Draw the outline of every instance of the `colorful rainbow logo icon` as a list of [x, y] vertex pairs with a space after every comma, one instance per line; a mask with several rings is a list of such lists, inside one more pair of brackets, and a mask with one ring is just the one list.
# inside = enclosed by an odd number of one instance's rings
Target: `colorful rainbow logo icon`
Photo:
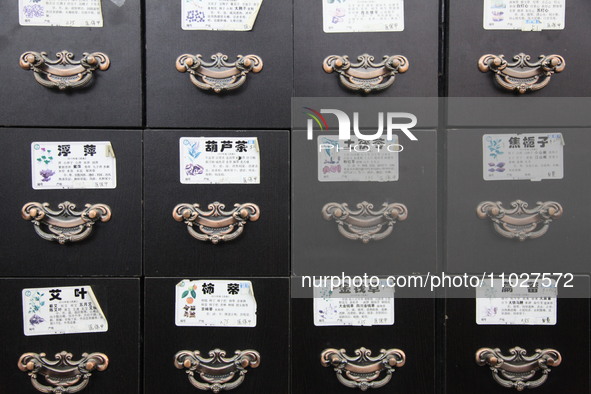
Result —
[[315, 121], [322, 131], [327, 130], [329, 129], [328, 125], [324, 117], [317, 111], [311, 108], [307, 107], [303, 107], [305, 111], [304, 112], [308, 117]]

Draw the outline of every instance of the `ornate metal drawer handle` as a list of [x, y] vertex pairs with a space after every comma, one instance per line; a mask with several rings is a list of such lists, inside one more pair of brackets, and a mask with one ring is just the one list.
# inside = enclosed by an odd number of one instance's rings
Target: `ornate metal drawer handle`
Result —
[[176, 67], [179, 72], [188, 72], [192, 83], [200, 89], [205, 90], [212, 90], [216, 93], [219, 93], [236, 89], [244, 85], [248, 72], [259, 73], [263, 67], [263, 61], [259, 56], [251, 54], [246, 56], [238, 55], [235, 63], [227, 63], [228, 56], [221, 53], [217, 53], [211, 56], [211, 62], [206, 62], [202, 60], [202, 54], [193, 55], [189, 54], [184, 54], [178, 57], [176, 61]]
[[110, 67], [110, 58], [105, 54], [100, 52], [84, 53], [82, 59], [78, 61], [73, 60], [74, 54], [65, 50], [57, 53], [55, 60], [48, 59], [46, 52], [26, 52], [21, 55], [19, 64], [22, 69], [34, 71], [34, 77], [38, 83], [48, 88], [57, 88], [61, 90], [80, 88], [87, 86], [93, 79], [93, 71], [97, 70], [104, 71]]
[[540, 55], [538, 61], [534, 62], [530, 62], [530, 56], [523, 53], [513, 56], [515, 61], [511, 63], [506, 60], [503, 55], [498, 55], [488, 54], [481, 57], [478, 62], [479, 71], [486, 72], [490, 71], [494, 73], [496, 82], [503, 88], [510, 91], [517, 91], [522, 94], [528, 91], [534, 91], [542, 89], [549, 84], [552, 75], [563, 71], [565, 67], [565, 61], [563, 57], [559, 55], [549, 55], [551, 56]]
[[551, 349], [536, 349], [533, 355], [527, 356], [527, 351], [519, 346], [509, 349], [509, 355], [503, 355], [500, 349], [482, 348], [476, 352], [476, 363], [480, 366], [488, 365], [492, 372], [493, 379], [503, 387], [514, 388], [518, 391], [522, 391], [526, 388], [535, 388], [540, 386], [547, 380], [550, 370], [550, 366], [559, 366], [562, 360], [561, 354], [557, 350]]
[[61, 244], [68, 242], [75, 242], [83, 240], [91, 234], [94, 223], [98, 221], [105, 222], [109, 221], [111, 217], [111, 212], [110, 207], [104, 204], [86, 204], [84, 210], [80, 211], [75, 211], [76, 205], [70, 202], [66, 201], [58, 205], [59, 210], [56, 211], [49, 208], [49, 203], [30, 202], [25, 204], [22, 209], [22, 215], [23, 219], [30, 221], [34, 224], [34, 228], [37, 234], [42, 238], [49, 241], [57, 241]]
[[322, 208], [322, 215], [325, 220], [334, 220], [338, 226], [338, 230], [345, 238], [353, 240], [360, 240], [364, 243], [368, 243], [371, 240], [377, 241], [385, 238], [392, 233], [394, 224], [398, 221], [403, 221], [407, 219], [408, 213], [407, 207], [400, 203], [383, 203], [381, 209], [374, 210], [374, 204], [364, 201], [357, 204], [357, 210], [350, 209], [347, 203], [338, 203], [334, 202], [328, 203]]
[[321, 354], [321, 364], [325, 367], [332, 366], [340, 383], [347, 387], [354, 388], [358, 388], [365, 392], [369, 388], [380, 388], [387, 384], [391, 379], [396, 367], [400, 367], [404, 366], [406, 359], [405, 353], [401, 350], [397, 349], [381, 349], [379, 355], [375, 357], [371, 357], [372, 351], [363, 347], [355, 350], [355, 356], [348, 356], [345, 349], [339, 349], [329, 348], [324, 350]]
[[[22, 372], [27, 372], [31, 378], [31, 382], [34, 388], [43, 393], [53, 393], [58, 394], [79, 392], [85, 388], [88, 384], [93, 371], [103, 371], [108, 368], [109, 361], [108, 357], [102, 353], [83, 353], [80, 360], [72, 361], [73, 354], [63, 351], [54, 356], [54, 360], [47, 359], [45, 353], [25, 353], [19, 358], [18, 367]], [[43, 377], [45, 382], [43, 383], [38, 380], [39, 375]]]
[[383, 56], [383, 60], [378, 63], [374, 63], [374, 57], [366, 54], [357, 57], [358, 63], [351, 63], [348, 56], [331, 55], [324, 59], [323, 65], [324, 71], [328, 73], [336, 72], [340, 75], [339, 79], [342, 85], [351, 90], [356, 91], [361, 91], [368, 93], [384, 90], [391, 86], [395, 80], [396, 74], [407, 72], [409, 65], [408, 58], [400, 55], [388, 56]]
[[484, 201], [479, 204], [476, 209], [477, 214], [480, 219], [490, 218], [497, 233], [506, 238], [517, 239], [521, 241], [538, 238], [546, 233], [552, 220], [560, 218], [563, 213], [563, 208], [559, 203], [551, 201], [543, 202], [537, 202], [536, 208], [528, 209], [528, 203], [517, 199], [510, 204], [513, 208], [509, 210], [504, 209], [501, 202]]
[[172, 214], [174, 219], [179, 222], [184, 222], [187, 226], [188, 232], [195, 238], [201, 241], [211, 241], [214, 245], [221, 241], [230, 241], [238, 237], [244, 231], [244, 227], [247, 221], [257, 221], [260, 216], [260, 209], [256, 204], [250, 203], [236, 203], [233, 210], [225, 211], [225, 204], [218, 202], [214, 202], [208, 205], [208, 211], [201, 210], [199, 204], [182, 203], [175, 206]]
[[219, 349], [214, 349], [209, 352], [209, 358], [203, 357], [199, 351], [190, 352], [186, 350], [180, 351], [175, 355], [174, 362], [175, 367], [179, 369], [185, 369], [191, 384], [198, 389], [206, 391], [210, 390], [216, 393], [231, 390], [241, 385], [245, 378], [248, 367], [257, 368], [260, 364], [260, 354], [255, 350], [236, 350], [234, 356], [230, 357], [226, 357], [226, 351]]

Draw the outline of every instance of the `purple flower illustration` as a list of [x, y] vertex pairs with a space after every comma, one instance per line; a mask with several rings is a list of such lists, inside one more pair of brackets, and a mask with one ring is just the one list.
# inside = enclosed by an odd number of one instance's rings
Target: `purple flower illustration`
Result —
[[44, 319], [36, 314], [34, 314], [29, 320], [30, 324], [33, 325], [39, 324], [45, 321]]
[[185, 167], [186, 174], [191, 176], [203, 174], [204, 170], [202, 166], [195, 164], [187, 164]]
[[43, 177], [42, 181], [45, 182], [46, 182], [50, 181], [52, 176], [55, 175], [55, 172], [49, 169], [45, 170], [41, 170], [39, 174]]
[[45, 16], [44, 11], [44, 7], [38, 4], [34, 4], [36, 5], [28, 5], [23, 7], [23, 9], [24, 13], [27, 18], [37, 18]]

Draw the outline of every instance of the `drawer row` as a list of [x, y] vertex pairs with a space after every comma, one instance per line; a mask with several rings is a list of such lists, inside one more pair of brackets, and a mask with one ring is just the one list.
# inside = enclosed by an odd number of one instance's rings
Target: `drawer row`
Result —
[[[290, 123], [290, 97], [351, 97], [366, 92], [379, 97], [436, 97], [446, 90], [450, 96], [508, 97], [521, 90], [537, 97], [561, 97], [589, 96], [589, 76], [583, 54], [589, 53], [591, 43], [580, 39], [590, 34], [591, 4], [584, 0], [570, 0], [556, 14], [564, 13], [566, 22], [542, 31], [498, 30], [483, 27], [483, 17], [492, 2], [464, 0], [450, 2], [445, 18], [440, 16], [441, 3], [433, 0], [408, 1], [403, 4], [404, 24], [402, 31], [359, 32], [328, 33], [323, 23], [323, 3], [301, 0], [263, 3], [251, 31], [215, 31], [182, 29], [180, 21], [185, 15], [180, 0], [166, 3], [155, 0], [146, 1], [143, 8], [140, 0], [128, 0], [122, 5], [110, 0], [102, 3], [103, 27], [24, 26], [19, 24], [20, 2], [4, 2], [0, 7], [0, 37], [5, 42], [0, 51], [0, 65], [5, 83], [0, 95], [0, 125], [16, 126], [125, 127], [169, 127], [288, 128]], [[510, 15], [503, 2], [494, 12]]]
[[[586, 171], [590, 160], [585, 147], [591, 143], [591, 132], [576, 128], [513, 136], [513, 130], [451, 130], [440, 134], [433, 130], [415, 131], [419, 141], [405, 144], [404, 150], [393, 157], [335, 154], [309, 140], [294, 139], [291, 145], [289, 131], [156, 131], [3, 129], [0, 149], [11, 183], [0, 195], [0, 205], [3, 209], [0, 276], [69, 276], [92, 275], [121, 276], [172, 276], [193, 275], [286, 276], [293, 271], [299, 275], [370, 274], [381, 275], [436, 272], [554, 272], [556, 261], [561, 261], [562, 272], [589, 273], [589, 264], [582, 257], [590, 253], [591, 212], [588, 207], [591, 183]], [[525, 148], [530, 158], [523, 162], [523, 152], [511, 157], [512, 143], [528, 142], [531, 135], [537, 148]], [[108, 141], [109, 150], [76, 157], [74, 150]], [[103, 172], [111, 186], [103, 189], [93, 183], [98, 170]], [[438, 159], [437, 138], [446, 138], [446, 160]], [[96, 157], [107, 155], [113, 168], [108, 172]], [[251, 148], [236, 152], [239, 140]], [[191, 153], [197, 160], [183, 161]], [[210, 175], [204, 184], [196, 179]], [[206, 143], [220, 147], [217, 153]], [[231, 148], [222, 148], [224, 140]]]
[[[180, 393], [195, 393], [194, 383], [212, 391], [215, 386], [228, 388], [239, 381], [232, 393], [349, 393], [356, 383], [386, 384], [383, 391], [408, 391], [414, 393], [503, 393], [508, 391], [499, 381], [541, 383], [536, 392], [549, 393], [560, 389], [573, 394], [587, 393], [589, 389], [589, 299], [558, 299], [556, 324], [539, 326], [484, 326], [475, 324], [475, 299], [449, 299], [438, 307], [434, 299], [395, 299], [395, 325], [367, 327], [315, 327], [311, 299], [290, 299], [288, 278], [250, 278], [257, 304], [256, 326], [247, 328], [215, 327], [182, 327], [175, 324], [175, 287], [183, 278], [147, 278], [140, 288], [140, 279], [117, 279], [77, 278], [29, 279], [1, 279], [6, 324], [1, 332], [2, 347], [0, 388], [2, 392], [36, 393], [30, 382], [50, 386], [69, 378], [73, 387], [81, 384], [65, 372], [67, 364], [56, 365], [53, 371], [41, 368], [60, 358], [74, 366], [82, 365], [81, 373], [91, 372], [84, 393], [139, 393], [142, 386], [145, 393], [175, 392]], [[54, 293], [67, 286], [90, 286], [108, 323], [107, 331], [79, 334], [23, 336], [21, 297], [24, 289], [51, 288]], [[476, 353], [486, 353], [482, 358], [487, 361], [489, 354], [504, 355], [508, 365], [523, 365], [514, 376], [510, 367], [506, 367], [507, 374], [496, 376], [485, 362], [477, 362]], [[538, 365], [511, 358], [510, 349], [522, 348], [527, 356], [540, 361]], [[47, 309], [39, 308], [37, 314], [48, 319]], [[348, 356], [349, 373], [340, 364]], [[69, 360], [63, 352], [73, 354]]]

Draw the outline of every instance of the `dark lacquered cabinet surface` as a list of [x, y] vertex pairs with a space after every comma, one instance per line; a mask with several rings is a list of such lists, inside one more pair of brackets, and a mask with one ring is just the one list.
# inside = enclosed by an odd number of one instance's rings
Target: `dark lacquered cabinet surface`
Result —
[[554, 349], [559, 351], [562, 357], [561, 365], [551, 368], [547, 381], [534, 390], [540, 393], [552, 393], [557, 391], [581, 394], [589, 392], [589, 299], [562, 299], [558, 298], [557, 325], [550, 326], [477, 325], [475, 317], [475, 299], [447, 299], [446, 346], [446, 392], [450, 394], [475, 392], [488, 394], [505, 393], [509, 390], [494, 381], [489, 366], [479, 366], [475, 361], [476, 350], [484, 347], [501, 349], [503, 354], [508, 355], [511, 348], [520, 347], [527, 350], [529, 356], [537, 349]]
[[[144, 224], [145, 267], [147, 276], [207, 275], [224, 276], [230, 273], [237, 275], [258, 276], [287, 275], [289, 254], [289, 176], [288, 159], [289, 145], [288, 132], [284, 131], [146, 131], [144, 144], [145, 172], [144, 210], [146, 217]], [[260, 184], [181, 184], [179, 176], [179, 138], [184, 137], [257, 137], [260, 150]], [[225, 204], [228, 211], [237, 203], [255, 203], [260, 209], [259, 220], [245, 223], [243, 233], [233, 240], [216, 244], [195, 239], [189, 234], [185, 223], [175, 221], [172, 215], [174, 206], [181, 203], [198, 204], [204, 209], [215, 201]]]
[[[507, 61], [512, 62], [514, 56], [523, 53], [530, 56], [531, 63], [537, 61], [540, 55], [561, 55], [565, 61], [565, 70], [552, 76], [549, 84], [541, 89], [527, 94], [539, 97], [583, 97], [589, 95], [588, 85], [590, 78], [586, 70], [587, 66], [585, 58], [579, 54], [588, 53], [591, 48], [591, 42], [580, 38], [590, 35], [591, 28], [587, 22], [591, 16], [591, 4], [584, 0], [566, 1], [565, 28], [562, 30], [547, 30], [538, 32], [515, 30], [484, 30], [483, 25], [483, 1], [460, 0], [449, 2], [449, 54], [447, 59], [449, 74], [448, 81], [449, 95], [453, 97], [505, 97], [517, 94], [504, 89], [494, 82], [492, 72], [482, 73], [477, 66], [480, 57], [487, 54], [504, 55]], [[508, 12], [500, 8], [497, 12]]]
[[[299, 275], [339, 274], [345, 269], [349, 275], [368, 273], [385, 275], [395, 273], [425, 272], [434, 271], [437, 265], [437, 152], [437, 139], [435, 131], [424, 130], [413, 130], [419, 141], [408, 141], [403, 135], [399, 136], [399, 142], [405, 149], [398, 154], [399, 180], [389, 182], [346, 182], [340, 181], [322, 182], [318, 181], [318, 145], [303, 138], [293, 138], [292, 178], [292, 262], [295, 272]], [[408, 214], [406, 219], [397, 221], [393, 226], [392, 233], [383, 239], [366, 242], [344, 238], [336, 222], [325, 220], [321, 214], [326, 203], [347, 203], [351, 210], [357, 210], [356, 205], [365, 201], [373, 204], [375, 210], [380, 209], [384, 203], [400, 203], [407, 207]]]
[[[2, 354], [0, 358], [0, 391], [4, 393], [32, 394], [39, 392], [31, 385], [31, 379], [26, 372], [19, 371], [17, 364], [21, 355], [28, 352], [45, 353], [50, 360], [54, 360], [54, 355], [63, 351], [73, 354], [72, 360], [79, 360], [82, 354], [97, 352], [105, 354], [109, 359], [109, 363], [105, 371], [94, 371], [83, 393], [140, 393], [140, 279], [112, 279], [86, 278], [66, 279], [62, 278], [46, 279], [18, 279], [1, 279], [0, 284], [5, 300], [3, 307], [6, 324], [0, 334], [3, 345]], [[107, 332], [59, 335], [23, 336], [22, 289], [73, 286], [91, 286], [91, 287], [108, 322], [109, 327]]]
[[[435, 302], [429, 299], [395, 299], [395, 322], [393, 326], [353, 327], [334, 326], [318, 327], [314, 325], [313, 299], [292, 299], [292, 393], [347, 393], [354, 390], [343, 385], [338, 381], [333, 367], [324, 367], [321, 363], [321, 354], [326, 348], [346, 349], [349, 356], [354, 356], [356, 349], [363, 347], [372, 350], [372, 356], [377, 356], [381, 349], [400, 349], [406, 354], [406, 364], [392, 372], [392, 379], [384, 387], [374, 390], [381, 393], [395, 392], [436, 393], [435, 372]], [[415, 313], [418, 309], [422, 313]]]
[[[584, 147], [589, 143], [591, 136], [587, 130], [572, 130], [552, 129], [562, 133], [564, 142], [564, 179], [546, 179], [536, 182], [528, 180], [505, 180], [483, 181], [483, 135], [490, 134], [536, 133], [542, 130], [492, 130], [453, 130], [448, 132], [447, 201], [446, 237], [447, 241], [447, 264], [449, 272], [554, 272], [557, 260], [561, 262], [562, 272], [585, 272], [589, 267], [584, 261], [575, 257], [587, 255], [590, 251], [587, 233], [591, 230], [586, 196], [591, 192], [591, 186], [587, 174], [588, 156]], [[562, 205], [563, 215], [550, 223], [546, 233], [540, 237], [523, 241], [505, 238], [495, 231], [491, 219], [480, 219], [475, 210], [482, 201], [502, 202], [506, 210], [511, 208], [510, 203], [517, 200], [526, 201], [533, 210], [538, 202], [554, 201]]]
[[[181, 28], [181, 2], [163, 2], [156, 0], [147, 0], [146, 5], [146, 62], [147, 126], [152, 127], [251, 128], [288, 128], [290, 123], [289, 112], [293, 81], [292, 6], [290, 1], [263, 2], [252, 31], [237, 32], [229, 31], [186, 31]], [[220, 94], [201, 90], [191, 83], [188, 74], [178, 72], [174, 64], [181, 54], [202, 54], [203, 61], [208, 62], [217, 52], [228, 56], [227, 62], [235, 62], [238, 55], [257, 55], [262, 59], [263, 67], [259, 73], [248, 73], [245, 84], [240, 88]]]
[[438, 2], [422, 0], [404, 3], [404, 32], [324, 33], [323, 28], [323, 1], [311, 2], [304, 0], [294, 0], [294, 84], [296, 97], [326, 97], [355, 96], [355, 93], [342, 86], [336, 73], [328, 74], [323, 70], [323, 60], [330, 55], [347, 56], [352, 63], [357, 63], [357, 57], [366, 54], [373, 56], [376, 63], [381, 62], [384, 56], [402, 55], [408, 59], [409, 69], [405, 72], [397, 75], [394, 84], [385, 90], [371, 93], [379, 97], [437, 97], [438, 64], [436, 60], [438, 55]]
[[[18, 1], [4, 2], [0, 5], [2, 20], [0, 27], [0, 40], [4, 43], [0, 49], [0, 65], [3, 77], [3, 88], [0, 92], [0, 125], [6, 126], [101, 127], [140, 127], [142, 123], [142, 60], [140, 0], [126, 0], [121, 7], [110, 1], [102, 1], [103, 28], [36, 26], [19, 26]], [[66, 50], [74, 55], [73, 61], [79, 61], [85, 53], [103, 52], [110, 60], [110, 68], [105, 71], [95, 70], [92, 84], [82, 88], [66, 90], [45, 87], [36, 82], [33, 71], [22, 69], [19, 65], [20, 56], [27, 51], [46, 52], [49, 59], [56, 60], [56, 53]]]
[[185, 372], [176, 368], [173, 362], [175, 354], [182, 350], [198, 350], [205, 356], [215, 348], [225, 350], [229, 358], [237, 350], [256, 350], [260, 355], [260, 365], [256, 368], [248, 368], [243, 383], [232, 391], [238, 393], [270, 392], [277, 393], [287, 393], [289, 389], [288, 381], [289, 371], [289, 314], [287, 306], [289, 302], [289, 281], [285, 278], [250, 278], [257, 304], [257, 320], [256, 327], [235, 328], [227, 327], [179, 327], [175, 326], [174, 305], [174, 296], [175, 286], [183, 278], [147, 278], [145, 284], [144, 365], [144, 375], [145, 393], [158, 393], [171, 390], [180, 393], [194, 393], [196, 389], [190, 383]]
[[[0, 200], [6, 215], [0, 226], [3, 239], [0, 249], [2, 255], [1, 276], [71, 276], [88, 275], [135, 276], [141, 274], [141, 224], [142, 220], [141, 201], [141, 132], [128, 130], [4, 129], [0, 131], [0, 138], [11, 142], [0, 147], [0, 153], [11, 165], [11, 178], [16, 182], [0, 191]], [[33, 190], [31, 179], [31, 143], [42, 141], [110, 141], [117, 163], [117, 186], [113, 189], [97, 189]], [[95, 223], [89, 236], [82, 241], [63, 244], [43, 239], [35, 232], [34, 223], [22, 219], [21, 210], [27, 202], [49, 203], [51, 209], [57, 210], [59, 204], [66, 201], [76, 204], [76, 209], [82, 210], [86, 204], [104, 203], [109, 206], [112, 214], [109, 221]]]

